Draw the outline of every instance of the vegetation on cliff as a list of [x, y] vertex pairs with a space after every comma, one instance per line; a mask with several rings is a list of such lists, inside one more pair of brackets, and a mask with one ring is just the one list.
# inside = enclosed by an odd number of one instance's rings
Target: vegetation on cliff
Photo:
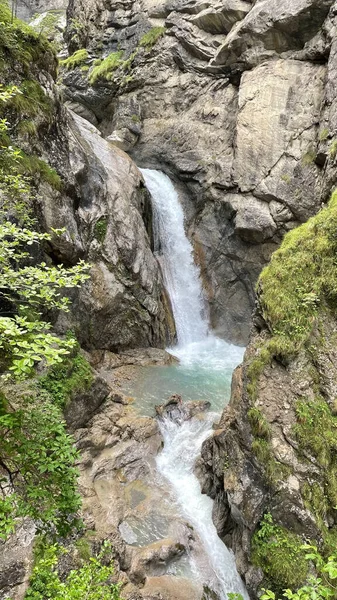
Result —
[[[248, 419], [253, 437], [252, 449], [272, 496], [283, 489], [290, 474], [300, 483], [296, 503], [308, 511], [308, 518], [311, 525], [310, 534], [318, 545], [314, 553], [308, 551], [304, 544], [303, 528], [296, 532], [290, 519], [287, 528], [274, 522], [270, 515], [265, 515], [254, 534], [252, 542], [252, 560], [264, 570], [264, 585], [270, 585], [275, 592], [288, 598], [336, 598], [336, 589], [332, 580], [337, 577], [336, 558], [337, 454], [337, 430], [336, 401], [327, 388], [327, 364], [330, 360], [335, 338], [337, 287], [336, 255], [337, 251], [337, 192], [334, 192], [328, 205], [306, 223], [286, 235], [282, 244], [260, 276], [257, 288], [260, 314], [263, 318], [264, 327], [251, 347], [247, 367], [247, 397], [249, 404]], [[277, 386], [289, 384], [286, 393], [273, 401], [285, 401], [293, 415], [293, 422], [283, 433], [296, 459], [279, 458], [277, 432], [263, 405], [261, 376], [273, 379], [271, 366], [278, 365]], [[263, 599], [276, 597], [271, 591]], [[313, 578], [311, 563], [314, 563], [316, 574]], [[298, 592], [290, 592], [302, 586]]]

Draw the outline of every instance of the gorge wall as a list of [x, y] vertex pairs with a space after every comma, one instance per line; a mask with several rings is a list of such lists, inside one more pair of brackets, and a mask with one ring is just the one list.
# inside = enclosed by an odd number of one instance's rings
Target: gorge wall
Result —
[[[137, 347], [163, 347], [174, 338], [174, 327], [159, 268], [152, 251], [151, 214], [148, 195], [137, 166], [158, 168], [170, 175], [177, 187], [187, 215], [187, 224], [209, 301], [211, 322], [216, 332], [226, 339], [244, 344], [248, 341], [257, 278], [286, 233], [315, 214], [327, 201], [336, 182], [337, 131], [336, 108], [336, 31], [337, 3], [332, 0], [256, 0], [197, 1], [193, 0], [141, 1], [69, 0], [66, 39], [73, 61], [62, 67], [64, 107], [55, 84], [55, 64], [38, 63], [31, 73], [53, 104], [52, 116], [39, 116], [36, 136], [21, 136], [20, 145], [47, 160], [61, 176], [61, 188], [37, 177], [38, 201], [35, 208], [42, 228], [67, 226], [67, 230], [44, 250], [49, 263], [72, 265], [82, 258], [92, 263], [91, 278], [80, 291], [73, 293], [73, 308], [67, 316], [54, 315], [55, 326], [61, 334], [72, 328], [84, 349], [118, 352]], [[234, 375], [232, 398], [212, 438], [206, 441], [198, 469], [205, 491], [215, 499], [214, 518], [219, 534], [236, 554], [238, 567], [253, 597], [261, 585], [297, 585], [303, 574], [300, 545], [307, 538], [329, 549], [336, 538], [335, 349], [336, 321], [334, 315], [335, 292], [317, 255], [334, 260], [335, 203], [324, 213], [330, 225], [318, 254], [310, 241], [305, 257], [299, 250], [312, 231], [321, 231], [323, 222], [314, 220], [298, 236], [288, 237], [276, 260], [276, 270], [261, 279], [251, 338], [244, 364]], [[133, 437], [135, 426], [126, 419], [125, 431], [118, 423], [125, 417], [123, 399], [111, 399], [105, 413], [85, 422], [82, 429], [95, 428], [95, 438], [80, 430], [77, 441], [89, 449], [82, 470], [85, 503], [94, 496], [90, 470], [99, 453], [106, 468], [104, 449]], [[37, 11], [66, 9], [64, 3], [19, 3], [25, 19]], [[264, 514], [273, 519], [270, 547], [267, 533], [263, 549], [253, 534], [261, 530]], [[297, 261], [309, 274], [301, 288], [299, 272], [283, 258], [289, 243]], [[146, 421], [140, 440], [161, 446], [155, 424]], [[282, 291], [297, 294], [294, 303], [305, 310], [304, 326], [296, 311], [290, 315]], [[273, 287], [274, 302], [285, 307], [281, 317], [264, 296], [266, 287], [279, 278], [283, 285]], [[111, 496], [96, 485], [106, 507], [100, 515], [103, 531]], [[135, 581], [145, 575], [136, 560]], [[119, 559], [130, 567], [133, 557], [123, 557], [123, 547]], [[116, 432], [107, 443], [112, 416]], [[279, 340], [285, 320], [291, 324]], [[134, 451], [141, 463], [143, 446]], [[324, 283], [320, 289], [312, 288], [316, 279]], [[112, 469], [119, 475], [119, 455]], [[8, 69], [5, 84], [14, 79]], [[108, 363], [119, 359], [105, 354]], [[277, 566], [270, 558], [276, 552]]]
[[[316, 2], [307, 0], [292, 2], [229, 0], [220, 4], [215, 2], [121, 2], [117, 4], [101, 0], [73, 0], [69, 3], [67, 36], [70, 52], [86, 47], [88, 54], [83, 63], [63, 75], [65, 95], [73, 109], [99, 127], [105, 137], [125, 150], [140, 166], [160, 168], [165, 171], [179, 184], [188, 217], [189, 233], [194, 243], [209, 300], [212, 325], [219, 334], [232, 341], [247, 343], [250, 328], [255, 286], [258, 275], [281, 240], [285, 232], [309, 218], [327, 199], [334, 180], [333, 170], [334, 154], [331, 150], [335, 133], [333, 98], [334, 92], [334, 35], [336, 6], [333, 1]], [[113, 54], [114, 65], [96, 79], [94, 62]]]

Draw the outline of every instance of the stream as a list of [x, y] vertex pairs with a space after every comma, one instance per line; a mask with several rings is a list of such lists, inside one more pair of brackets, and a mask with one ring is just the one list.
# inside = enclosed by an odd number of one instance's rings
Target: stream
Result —
[[219, 417], [230, 396], [230, 386], [233, 369], [242, 361], [244, 349], [228, 344], [209, 332], [207, 304], [203, 295], [199, 270], [194, 262], [192, 246], [185, 233], [183, 210], [173, 184], [165, 174], [155, 170], [141, 169], [146, 185], [152, 196], [154, 231], [155, 253], [161, 266], [165, 286], [170, 298], [177, 331], [177, 345], [167, 350], [179, 359], [179, 364], [169, 366], [141, 367], [128, 390], [135, 399], [135, 406], [142, 415], [154, 416], [154, 406], [166, 401], [173, 394], [180, 394], [184, 401], [206, 400], [211, 403], [211, 411], [178, 424], [167, 418], [162, 419], [159, 424], [164, 441], [163, 449], [156, 459], [158, 477], [167, 482], [174, 502], [174, 510], [189, 523], [197, 534], [202, 546], [202, 553], [192, 553], [183, 568], [185, 572], [218, 594], [220, 600], [226, 600], [229, 592], [236, 592], [248, 597], [236, 569], [234, 557], [219, 538], [212, 520], [212, 500], [201, 492], [200, 485], [194, 471], [195, 462], [199, 455], [203, 441], [211, 434], [213, 424]]

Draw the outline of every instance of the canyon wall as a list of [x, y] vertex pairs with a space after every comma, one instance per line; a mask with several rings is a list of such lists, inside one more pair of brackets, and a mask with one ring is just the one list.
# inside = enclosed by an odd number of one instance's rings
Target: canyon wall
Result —
[[[285, 232], [308, 219], [328, 198], [334, 177], [330, 165], [334, 159], [332, 148], [335, 131], [333, 102], [334, 76], [334, 17], [336, 8], [333, 0], [292, 2], [227, 0], [223, 3], [187, 1], [150, 2], [142, 1], [113, 3], [106, 0], [71, 0], [68, 9], [67, 37], [70, 53], [86, 47], [88, 54], [85, 63], [63, 74], [64, 92], [71, 108], [99, 127], [105, 137], [126, 151], [141, 166], [159, 168], [168, 173], [179, 186], [186, 211], [189, 230], [202, 271], [204, 286], [209, 299], [211, 322], [216, 332], [232, 342], [247, 343], [254, 298], [254, 287], [259, 273], [279, 244]], [[93, 62], [113, 54], [116, 63], [106, 75], [95, 77]]]

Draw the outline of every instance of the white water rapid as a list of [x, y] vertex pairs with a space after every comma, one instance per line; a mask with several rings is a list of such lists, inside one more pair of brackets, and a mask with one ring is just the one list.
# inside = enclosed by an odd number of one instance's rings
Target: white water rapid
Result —
[[[195, 577], [215, 591], [221, 600], [226, 600], [228, 592], [236, 592], [248, 597], [237, 571], [233, 555], [219, 538], [212, 520], [212, 500], [201, 493], [200, 485], [194, 473], [194, 466], [203, 442], [211, 433], [213, 424], [225, 404], [224, 377], [229, 381], [233, 370], [242, 360], [244, 350], [228, 344], [211, 334], [207, 322], [199, 271], [194, 262], [192, 247], [185, 234], [183, 211], [173, 184], [165, 174], [155, 170], [141, 169], [152, 198], [154, 218], [155, 249], [161, 264], [165, 285], [171, 300], [177, 331], [178, 345], [168, 350], [179, 358], [180, 364], [172, 374], [177, 394], [190, 378], [192, 389], [195, 382], [204, 392], [204, 399], [212, 401], [212, 413], [208, 413], [203, 420], [194, 418], [179, 425], [165, 418], [160, 424], [164, 442], [164, 448], [156, 460], [159, 472], [169, 482], [174, 494], [179, 512], [192, 524], [202, 543], [206, 558], [191, 557], [191, 566]], [[222, 393], [208, 395], [207, 390], [214, 388], [214, 381], [216, 390], [223, 389]]]

